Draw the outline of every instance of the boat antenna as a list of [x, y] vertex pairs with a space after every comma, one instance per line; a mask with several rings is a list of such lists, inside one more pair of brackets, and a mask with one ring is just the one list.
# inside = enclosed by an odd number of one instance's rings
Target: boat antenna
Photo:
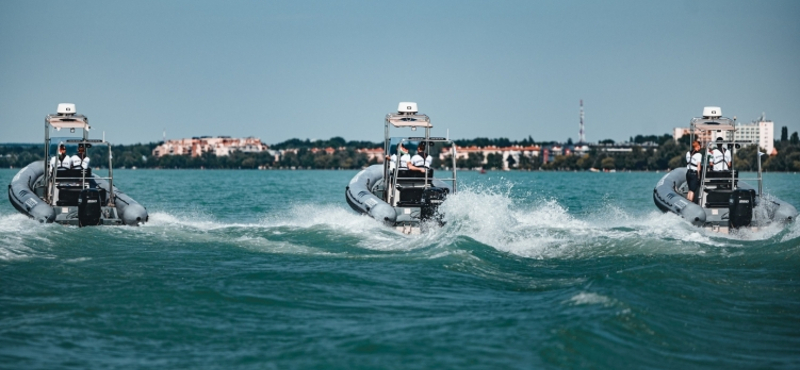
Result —
[[581, 144], [585, 142], [584, 127], [584, 115], [583, 102], [581, 98], [580, 101], [580, 124], [579, 139], [579, 143], [582, 143]]

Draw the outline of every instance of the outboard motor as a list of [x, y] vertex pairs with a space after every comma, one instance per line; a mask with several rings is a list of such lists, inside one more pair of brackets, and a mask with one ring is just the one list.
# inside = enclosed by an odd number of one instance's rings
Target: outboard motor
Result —
[[99, 190], [95, 188], [88, 189], [83, 189], [80, 193], [78, 200], [78, 213], [79, 225], [80, 227], [84, 226], [99, 225], [101, 220], [102, 211], [101, 194]]
[[753, 209], [755, 201], [755, 190], [751, 189], [736, 189], [731, 194], [729, 202], [729, 226], [732, 228], [737, 228], [750, 225], [753, 215]]
[[422, 199], [423, 203], [420, 212], [420, 216], [423, 221], [434, 218], [441, 224], [442, 222], [442, 215], [438, 214], [438, 208], [444, 201], [449, 191], [445, 188], [439, 187], [431, 187], [423, 189]]

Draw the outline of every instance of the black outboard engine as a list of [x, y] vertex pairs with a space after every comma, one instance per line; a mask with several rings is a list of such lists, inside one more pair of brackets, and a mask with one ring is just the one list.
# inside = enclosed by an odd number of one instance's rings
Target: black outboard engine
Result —
[[732, 228], [737, 228], [750, 225], [753, 215], [753, 208], [755, 205], [755, 190], [751, 189], [736, 189], [731, 194], [729, 202], [729, 226]]
[[88, 189], [83, 189], [80, 193], [78, 200], [78, 213], [79, 225], [80, 227], [84, 226], [99, 225], [101, 220], [102, 211], [101, 196], [101, 192], [95, 188]]
[[449, 191], [447, 188], [437, 187], [428, 187], [423, 190], [422, 199], [423, 203], [420, 212], [420, 214], [422, 221], [434, 218], [442, 225], [442, 215], [438, 213], [438, 208], [444, 201]]

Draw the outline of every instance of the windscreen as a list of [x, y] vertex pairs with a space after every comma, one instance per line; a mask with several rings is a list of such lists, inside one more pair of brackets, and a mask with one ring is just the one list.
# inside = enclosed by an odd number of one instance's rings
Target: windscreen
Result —
[[409, 138], [403, 137], [390, 137], [389, 155], [397, 154], [397, 146], [401, 140], [406, 139], [403, 143], [403, 145], [408, 152], [409, 153], [415, 153], [417, 147], [420, 142], [411, 140], [413, 141], [406, 140]]

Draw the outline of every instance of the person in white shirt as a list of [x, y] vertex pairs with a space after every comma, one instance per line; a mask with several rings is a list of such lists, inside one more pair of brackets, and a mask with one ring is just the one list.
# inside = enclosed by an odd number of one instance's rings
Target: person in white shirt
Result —
[[695, 193], [698, 191], [700, 184], [699, 174], [702, 169], [702, 153], [700, 152], [701, 146], [698, 140], [692, 143], [692, 150], [689, 154], [690, 160], [687, 166], [686, 180], [689, 190], [687, 195], [687, 199], [695, 203], [700, 200], [698, 196], [695, 200]]
[[424, 172], [429, 168], [432, 162], [432, 158], [426, 151], [426, 142], [421, 142], [417, 148], [417, 153], [412, 157], [409, 165], [409, 169]]
[[717, 147], [713, 149], [711, 153], [713, 162], [713, 171], [725, 171], [729, 170], [730, 166], [730, 153], [724, 148], [721, 142], [723, 140], [721, 137], [717, 139]]
[[730, 145], [727, 149], [723, 149], [724, 156], [724, 160], [726, 164], [727, 168], [725, 169], [731, 169], [732, 167], [731, 158], [731, 154]]
[[76, 169], [88, 169], [89, 167], [90, 158], [86, 155], [85, 148], [84, 144], [79, 144], [78, 149], [78, 153], [72, 157], [71, 168]]
[[50, 165], [51, 169], [68, 169], [71, 167], [72, 159], [71, 157], [67, 157], [66, 152], [66, 148], [64, 144], [60, 144], [58, 148], [59, 154], [51, 158]]
[[[401, 142], [397, 147], [397, 153], [400, 154], [399, 169], [408, 169], [408, 164], [411, 159], [408, 150], [404, 147]], [[390, 158], [390, 164], [389, 162], [390, 170], [394, 170], [398, 164], [397, 159], [398, 159], [397, 154], [393, 154]]]

